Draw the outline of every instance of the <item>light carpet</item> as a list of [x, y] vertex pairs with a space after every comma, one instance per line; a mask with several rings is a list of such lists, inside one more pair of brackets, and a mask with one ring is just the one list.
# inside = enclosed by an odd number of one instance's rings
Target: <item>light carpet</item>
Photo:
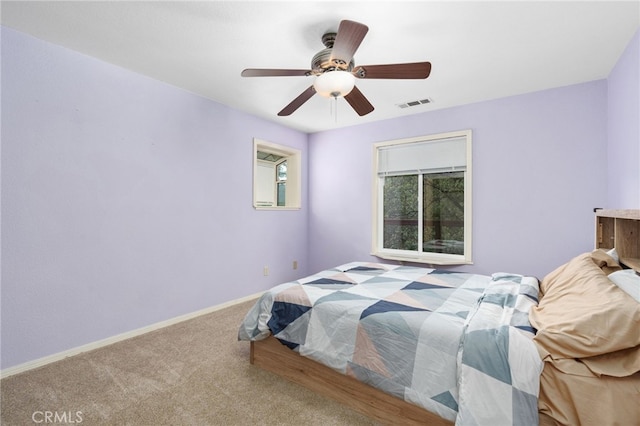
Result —
[[377, 425], [377, 423], [333, 401], [249, 364], [249, 342], [237, 342], [237, 331], [241, 321], [254, 301], [249, 301], [120, 342], [5, 378], [0, 381], [1, 401], [0, 424], [10, 426], [54, 423], [84, 425], [355, 425]]

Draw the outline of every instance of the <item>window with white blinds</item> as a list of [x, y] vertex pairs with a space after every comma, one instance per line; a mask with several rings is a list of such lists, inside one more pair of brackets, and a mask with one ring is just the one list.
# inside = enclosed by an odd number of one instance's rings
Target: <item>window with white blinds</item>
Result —
[[372, 253], [380, 258], [437, 264], [471, 264], [471, 130], [383, 142], [374, 144], [374, 195]]

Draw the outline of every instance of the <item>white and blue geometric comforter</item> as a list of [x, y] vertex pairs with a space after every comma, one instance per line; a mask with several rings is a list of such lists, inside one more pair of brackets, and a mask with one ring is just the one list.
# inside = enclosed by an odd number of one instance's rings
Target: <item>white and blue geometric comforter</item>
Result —
[[303, 355], [368, 384], [435, 413], [460, 425], [538, 425], [537, 400], [542, 363], [532, 340], [535, 332], [528, 321], [528, 311], [538, 301], [538, 282], [535, 278], [511, 274], [477, 275], [424, 268], [361, 262], [353, 262], [275, 287], [265, 293], [247, 314], [237, 336], [242, 340], [260, 340], [272, 334], [284, 344]]

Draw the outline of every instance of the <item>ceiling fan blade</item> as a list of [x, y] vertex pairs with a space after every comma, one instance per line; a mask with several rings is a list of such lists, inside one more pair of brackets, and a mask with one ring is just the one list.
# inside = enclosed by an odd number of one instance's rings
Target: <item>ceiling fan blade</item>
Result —
[[293, 113], [316, 93], [314, 88], [315, 87], [311, 86], [303, 92], [291, 102], [276, 115], [280, 116], [287, 116]]
[[358, 48], [368, 31], [368, 27], [365, 25], [354, 21], [344, 20], [340, 22], [336, 37], [333, 46], [330, 59], [335, 65], [342, 65], [347, 66], [352, 59], [355, 52]]
[[354, 87], [348, 95], [344, 96], [345, 99], [360, 116], [366, 115], [374, 110], [373, 106], [362, 93], [357, 87]]
[[241, 76], [246, 77], [258, 77], [281, 76], [306, 76], [310, 74], [311, 70], [285, 69], [246, 69], [242, 71]]
[[431, 62], [417, 62], [415, 63], [377, 65], [369, 65], [357, 66], [353, 71], [354, 76], [358, 78], [371, 79], [425, 79], [430, 75], [431, 69]]

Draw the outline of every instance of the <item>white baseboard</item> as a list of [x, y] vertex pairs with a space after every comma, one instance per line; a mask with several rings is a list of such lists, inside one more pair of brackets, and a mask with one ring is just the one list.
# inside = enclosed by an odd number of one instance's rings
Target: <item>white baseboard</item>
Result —
[[15, 366], [0, 371], [0, 378], [4, 378], [46, 365], [81, 353], [96, 349], [121, 341], [182, 322], [188, 320], [257, 298], [263, 294], [263, 292], [233, 300], [228, 302], [176, 317], [104, 339], [47, 356]]

